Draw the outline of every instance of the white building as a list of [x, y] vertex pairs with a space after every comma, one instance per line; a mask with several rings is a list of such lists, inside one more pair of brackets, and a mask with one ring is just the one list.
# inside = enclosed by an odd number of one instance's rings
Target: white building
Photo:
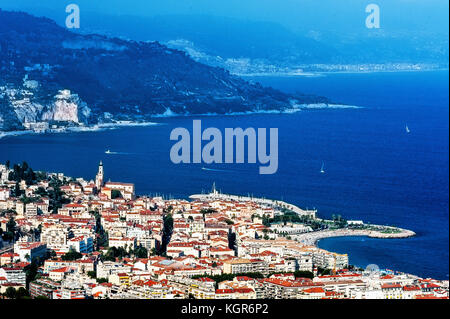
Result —
[[18, 259], [22, 262], [30, 262], [34, 259], [37, 258], [41, 258], [45, 256], [47, 251], [47, 246], [45, 243], [37, 242], [16, 242], [14, 246], [14, 253], [18, 254], [19, 258]]
[[97, 278], [104, 278], [108, 279], [110, 275], [114, 274], [123, 273], [129, 273], [131, 270], [131, 266], [109, 261], [104, 261], [106, 262], [100, 262], [97, 266]]
[[106, 182], [104, 187], [114, 190], [120, 191], [123, 198], [128, 200], [132, 200], [134, 198], [135, 192], [135, 188], [134, 184], [130, 183]]
[[14, 267], [3, 267], [5, 268], [0, 268], [0, 277], [5, 277], [8, 283], [14, 283], [22, 285], [26, 285], [26, 275], [22, 268]]
[[57, 251], [67, 251], [67, 243], [68, 239], [72, 237], [73, 234], [70, 228], [66, 226], [55, 224], [56, 225], [51, 225], [42, 229], [41, 238], [41, 242], [46, 243], [48, 248]]
[[120, 238], [116, 238], [112, 237], [114, 238], [109, 238], [109, 247], [123, 248], [127, 250], [132, 249], [134, 250], [136, 247], [136, 238], [134, 237], [130, 238], [124, 237]]
[[9, 188], [0, 188], [0, 201], [6, 201], [10, 196], [10, 192]]

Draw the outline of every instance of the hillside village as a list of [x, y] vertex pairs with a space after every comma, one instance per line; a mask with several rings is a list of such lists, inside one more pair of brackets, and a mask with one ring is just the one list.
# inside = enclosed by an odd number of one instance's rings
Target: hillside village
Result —
[[[381, 271], [365, 270], [349, 265], [348, 255], [331, 252], [298, 241], [296, 237], [316, 230], [315, 211], [300, 211], [295, 213], [284, 204], [267, 201], [220, 196], [215, 188], [206, 196], [197, 197], [190, 201], [183, 199], [166, 199], [162, 197], [137, 196], [134, 184], [106, 181], [104, 167], [100, 161], [97, 175], [91, 180], [75, 179], [60, 173], [35, 172], [25, 163], [11, 166], [9, 162], [0, 166], [0, 298], [83, 299], [274, 299], [448, 299], [449, 293], [448, 281], [441, 281], [388, 270]], [[304, 223], [282, 218], [299, 214]]]

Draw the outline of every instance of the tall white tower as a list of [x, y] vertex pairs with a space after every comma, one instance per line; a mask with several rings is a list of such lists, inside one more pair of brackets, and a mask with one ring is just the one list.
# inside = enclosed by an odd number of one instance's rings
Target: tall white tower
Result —
[[217, 195], [218, 193], [217, 189], [216, 188], [216, 184], [217, 183], [213, 182], [212, 191], [211, 193], [214, 195]]
[[104, 173], [102, 161], [100, 161], [97, 175], [96, 176], [96, 186], [99, 191], [102, 186], [103, 186], [104, 178]]

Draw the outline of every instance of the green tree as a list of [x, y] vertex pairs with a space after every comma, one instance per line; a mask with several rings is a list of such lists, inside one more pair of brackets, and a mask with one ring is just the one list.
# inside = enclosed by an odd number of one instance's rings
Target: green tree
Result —
[[[264, 278], [264, 274], [257, 272], [253, 272], [255, 273], [249, 273], [229, 274], [224, 274], [211, 276], [207, 276], [208, 278], [212, 279], [218, 283], [227, 280], [233, 280], [235, 277], [240, 276], [246, 276], [251, 278], [258, 279]], [[192, 277], [192, 279], [196, 279], [201, 278], [206, 276], [207, 275], [196, 275]]]
[[61, 260], [70, 261], [80, 259], [82, 256], [82, 254], [72, 249], [70, 251], [61, 257], [63, 259]]
[[10, 218], [7, 224], [6, 225], [6, 230], [10, 232], [13, 232], [13, 234], [16, 230], [16, 223], [14, 217], [10, 217]]
[[228, 247], [229, 249], [233, 249], [234, 250], [236, 246], [236, 233], [232, 232], [231, 232], [229, 233], [228, 234]]
[[40, 186], [35, 192], [35, 194], [41, 196], [41, 197], [45, 197], [48, 196], [48, 192], [46, 191], [44, 187]]
[[102, 256], [102, 260], [113, 261], [117, 260], [115, 259], [117, 258], [121, 259], [122, 258], [129, 255], [129, 254], [124, 248], [120, 247], [119, 248], [115, 247], [110, 247], [105, 254], [105, 255]]
[[122, 193], [118, 190], [113, 189], [111, 192], [111, 199], [123, 198], [122, 197]]
[[9, 174], [8, 178], [10, 181], [14, 181], [19, 182], [23, 180], [25, 181], [27, 185], [32, 185], [34, 184], [36, 179], [36, 175], [29, 165], [25, 162], [23, 162], [22, 165], [14, 164], [13, 169], [13, 171]]
[[269, 227], [270, 227], [271, 223], [270, 218], [269, 218], [266, 216], [263, 217], [263, 221], [262, 221], [264, 226]]
[[15, 197], [20, 197], [22, 193], [21, 189], [20, 188], [19, 182], [16, 182], [15, 185], [14, 192], [13, 192]]
[[169, 243], [173, 230], [173, 218], [171, 214], [166, 214], [163, 218], [163, 230], [162, 243], [160, 249], [160, 254], [164, 253], [166, 250], [167, 244]]
[[52, 178], [49, 183], [48, 194], [48, 196], [50, 200], [49, 210], [53, 212], [55, 215], [58, 211], [58, 209], [62, 207], [62, 205], [70, 203], [70, 199], [66, 198], [64, 192], [62, 192], [60, 188], [63, 184], [60, 180], [56, 178]]
[[19, 299], [23, 299], [30, 296], [29, 292], [23, 287], [21, 287], [17, 290], [16, 295], [16, 297], [14, 298]]
[[144, 247], [137, 247], [134, 251], [134, 255], [138, 258], [147, 258], [148, 256], [148, 252], [146, 248]]
[[26, 267], [25, 271], [26, 277], [26, 283], [27, 287], [29, 287], [29, 283], [35, 280], [38, 274], [37, 269], [38, 271], [38, 265], [35, 259]]
[[318, 275], [330, 275], [332, 274], [332, 270], [330, 269], [318, 267]]
[[17, 294], [17, 293], [16, 289], [12, 287], [8, 287], [5, 292], [5, 296], [10, 299], [15, 299]]
[[298, 278], [307, 278], [312, 279], [314, 278], [314, 274], [312, 272], [308, 271], [295, 271], [294, 274], [295, 277]]
[[97, 208], [96, 210], [89, 212], [95, 217], [96, 223], [95, 229], [96, 237], [96, 249], [99, 251], [100, 247], [104, 247], [108, 246], [108, 235], [106, 231], [104, 229], [101, 223], [101, 215], [98, 211]]
[[6, 233], [3, 235], [4, 239], [8, 241], [15, 240], [17, 235], [16, 233], [17, 229], [15, 220], [13, 216], [11, 216], [6, 225]]

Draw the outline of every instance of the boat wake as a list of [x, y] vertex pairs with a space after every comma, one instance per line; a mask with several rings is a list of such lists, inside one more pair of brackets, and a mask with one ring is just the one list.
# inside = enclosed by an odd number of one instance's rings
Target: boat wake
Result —
[[215, 169], [203, 167], [200, 169], [207, 171], [222, 172], [230, 172], [229, 170]]
[[106, 153], [104, 154], [113, 155], [129, 155], [132, 153], [122, 152], [116, 152], [108, 150], [104, 152]]

